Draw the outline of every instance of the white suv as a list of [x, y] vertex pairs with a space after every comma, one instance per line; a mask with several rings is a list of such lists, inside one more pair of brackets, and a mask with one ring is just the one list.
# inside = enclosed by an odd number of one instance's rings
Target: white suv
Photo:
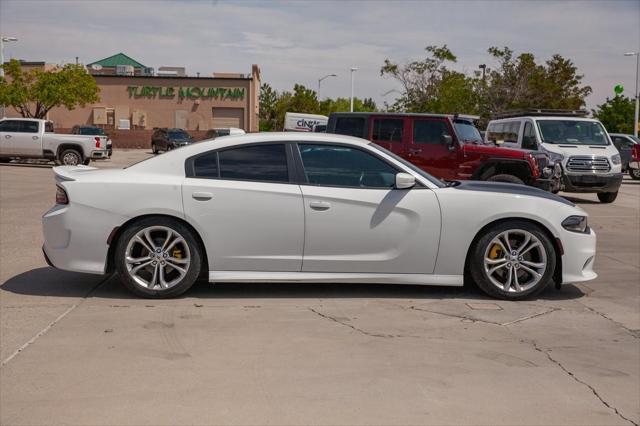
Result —
[[602, 203], [612, 203], [615, 199], [622, 181], [621, 159], [620, 154], [612, 142], [604, 127], [598, 120], [585, 118], [586, 111], [553, 111], [537, 110], [504, 114], [498, 119], [489, 122], [485, 136], [485, 140], [502, 146], [541, 151], [547, 153], [552, 161], [561, 163], [563, 172], [561, 189], [566, 192], [595, 192]]

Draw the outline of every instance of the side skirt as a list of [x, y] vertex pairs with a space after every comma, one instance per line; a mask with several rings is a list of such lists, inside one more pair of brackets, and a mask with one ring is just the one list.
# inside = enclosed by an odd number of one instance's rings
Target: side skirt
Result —
[[281, 282], [312, 283], [361, 283], [394, 284], [430, 285], [447, 286], [463, 286], [463, 275], [404, 274], [362, 273], [335, 273], [313, 272], [272, 272], [250, 271], [209, 271], [209, 282]]

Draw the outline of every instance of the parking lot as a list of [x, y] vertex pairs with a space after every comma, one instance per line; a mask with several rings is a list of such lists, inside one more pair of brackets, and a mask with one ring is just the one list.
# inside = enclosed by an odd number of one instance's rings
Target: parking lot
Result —
[[[538, 299], [518, 303], [491, 300], [473, 288], [367, 285], [219, 284], [199, 283], [183, 297], [175, 300], [146, 300], [134, 298], [113, 278], [59, 271], [47, 266], [42, 256], [41, 215], [54, 204], [55, 188], [50, 164], [0, 164], [0, 424], [369, 424], [640, 424], [640, 182], [625, 177], [618, 199], [612, 204], [600, 204], [594, 194], [570, 195], [570, 199], [585, 209], [598, 236], [597, 281], [548, 290]], [[100, 167], [121, 167], [151, 155], [145, 150], [116, 151], [112, 160], [91, 164]]]

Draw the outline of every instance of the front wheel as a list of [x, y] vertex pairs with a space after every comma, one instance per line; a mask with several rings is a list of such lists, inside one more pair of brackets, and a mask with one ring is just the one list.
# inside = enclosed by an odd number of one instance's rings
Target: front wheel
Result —
[[519, 300], [534, 296], [544, 290], [553, 280], [553, 275], [556, 265], [556, 258], [554, 246], [542, 228], [530, 222], [514, 220], [500, 223], [490, 228], [483, 233], [471, 250], [469, 262], [471, 276], [481, 290], [487, 294], [494, 297], [507, 300]]
[[497, 174], [499, 175], [495, 175], [488, 178], [487, 181], [496, 182], [500, 182], [518, 184], [524, 184], [523, 180], [522, 180], [516, 176], [507, 174]]
[[630, 177], [635, 180], [640, 180], [640, 169], [635, 169], [629, 168], [628, 171]]
[[605, 203], [612, 203], [617, 197], [618, 193], [617, 191], [615, 192], [606, 192], [598, 193], [597, 195], [600, 202]]
[[116, 270], [121, 280], [130, 291], [139, 296], [147, 298], [170, 298], [179, 296], [190, 288], [199, 276], [202, 262], [202, 255], [200, 247], [191, 230], [178, 221], [168, 218], [152, 218], [141, 220], [128, 227], [119, 238], [115, 250], [115, 262]]

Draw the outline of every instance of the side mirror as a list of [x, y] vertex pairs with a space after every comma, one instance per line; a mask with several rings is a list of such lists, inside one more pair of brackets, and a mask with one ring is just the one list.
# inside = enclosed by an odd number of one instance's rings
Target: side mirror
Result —
[[441, 137], [441, 143], [447, 145], [447, 146], [451, 146], [453, 143], [453, 139], [451, 135], [446, 134], [442, 134]]
[[406, 173], [397, 173], [395, 177], [395, 185], [396, 189], [408, 189], [414, 187], [416, 183], [415, 178], [413, 175]]

